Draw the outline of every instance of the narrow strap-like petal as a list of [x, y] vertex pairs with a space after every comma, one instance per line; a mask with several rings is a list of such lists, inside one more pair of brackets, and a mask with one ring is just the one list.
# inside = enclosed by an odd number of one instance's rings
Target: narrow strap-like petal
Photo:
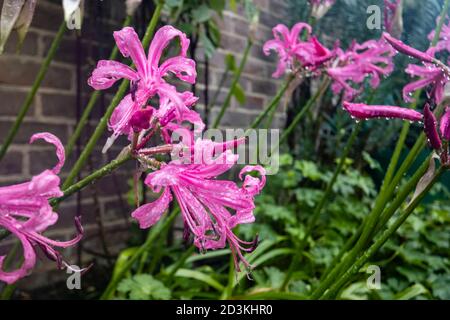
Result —
[[175, 74], [179, 79], [187, 82], [191, 84], [195, 84], [197, 74], [196, 71], [196, 65], [194, 60], [181, 56], [177, 56], [168, 59], [160, 65], [160, 75], [163, 76], [167, 75], [170, 72]]
[[119, 62], [111, 60], [99, 60], [98, 63], [91, 76], [88, 80], [88, 84], [92, 87], [97, 90], [101, 90], [109, 88], [113, 85], [116, 81], [124, 78], [130, 80], [135, 81], [139, 79], [138, 74], [134, 70], [127, 66]]
[[159, 70], [158, 66], [160, 61], [163, 50], [169, 45], [170, 41], [176, 37], [179, 37], [181, 46], [180, 55], [184, 57], [186, 56], [190, 41], [184, 33], [177, 29], [169, 25], [161, 27], [154, 36], [149, 48], [148, 57], [148, 63], [151, 73], [154, 70]]
[[36, 261], [36, 255], [33, 248], [31, 244], [25, 235], [13, 227], [8, 224], [5, 220], [0, 219], [0, 225], [5, 228], [17, 237], [20, 241], [22, 245], [23, 249], [23, 262], [21, 266], [16, 270], [8, 272], [3, 270], [3, 263], [6, 256], [0, 256], [0, 280], [5, 282], [11, 284], [15, 282], [21, 278], [25, 277], [28, 273], [34, 266]]
[[148, 73], [148, 65], [144, 49], [143, 48], [138, 36], [132, 27], [126, 27], [121, 30], [113, 33], [117, 46], [124, 57], [130, 57], [136, 66], [138, 72], [142, 77], [146, 77]]
[[63, 146], [59, 138], [52, 134], [47, 132], [43, 132], [41, 133], [37, 133], [32, 136], [29, 143], [33, 143], [34, 141], [38, 139], [42, 139], [49, 143], [53, 144], [56, 148], [56, 154], [58, 158], [58, 162], [52, 170], [57, 175], [60, 171], [65, 162], [65, 151]]
[[160, 197], [156, 200], [150, 203], [145, 204], [139, 207], [131, 214], [133, 218], [137, 220], [141, 229], [145, 229], [150, 227], [154, 225], [160, 219], [162, 215], [167, 209], [169, 204], [172, 200], [171, 192], [169, 188], [165, 188], [163, 192]]

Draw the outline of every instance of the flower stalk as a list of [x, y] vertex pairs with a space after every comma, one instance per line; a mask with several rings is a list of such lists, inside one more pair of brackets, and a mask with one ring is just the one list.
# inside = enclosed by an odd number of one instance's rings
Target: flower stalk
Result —
[[251, 37], [248, 37], [246, 46], [239, 66], [234, 76], [233, 80], [229, 89], [226, 97], [216, 118], [215, 118], [214, 122], [212, 126], [213, 129], [217, 128], [226, 111], [230, 105], [234, 90], [238, 84], [242, 73], [245, 66], [247, 62], [250, 51], [253, 45], [253, 41], [252, 41]]
[[63, 21], [60, 26], [57, 33], [41, 66], [31, 88], [26, 97], [25, 100], [20, 108], [16, 119], [13, 125], [8, 132], [0, 150], [0, 162], [7, 152], [9, 147], [14, 139], [27, 113], [30, 108], [38, 90], [44, 78], [57, 51], [65, 33], [67, 29], [65, 21]]
[[400, 215], [396, 221], [383, 233], [367, 251], [345, 272], [335, 284], [331, 286], [329, 290], [320, 299], [327, 299], [334, 298], [338, 293], [342, 286], [346, 284], [351, 277], [358, 272], [361, 268], [386, 242], [400, 227], [406, 220], [442, 175], [445, 171], [445, 167], [441, 166], [434, 176], [432, 180], [408, 206]]
[[347, 142], [343, 152], [339, 160], [338, 166], [336, 168], [331, 179], [328, 183], [324, 193], [309, 220], [308, 223], [305, 234], [300, 243], [293, 258], [292, 259], [289, 267], [280, 289], [284, 291], [287, 289], [290, 279], [293, 273], [301, 261], [303, 254], [303, 250], [307, 242], [308, 237], [311, 235], [316, 225], [322, 211], [330, 196], [332, 192], [332, 189], [336, 181], [344, 166], [347, 157], [355, 141], [358, 134], [362, 127], [362, 122], [358, 122], [353, 129], [352, 133]]

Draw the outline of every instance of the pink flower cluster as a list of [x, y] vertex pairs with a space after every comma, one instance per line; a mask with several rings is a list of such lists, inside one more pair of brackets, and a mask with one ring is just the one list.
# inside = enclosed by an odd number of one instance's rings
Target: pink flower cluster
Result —
[[0, 187], [0, 227], [5, 229], [18, 238], [22, 245], [23, 249], [23, 263], [17, 270], [11, 271], [6, 271], [2, 268], [6, 256], [0, 256], [0, 280], [10, 284], [27, 275], [34, 266], [36, 262], [36, 251], [38, 247], [46, 254], [48, 258], [58, 262], [58, 266], [66, 265], [63, 261], [61, 256], [53, 247], [61, 247], [65, 248], [76, 244], [81, 238], [83, 231], [79, 219], [75, 219], [78, 234], [73, 240], [62, 242], [49, 239], [41, 234], [49, 227], [55, 224], [58, 219], [58, 214], [54, 211], [48, 201], [50, 198], [62, 196], [62, 192], [59, 187], [60, 183], [60, 179], [57, 175], [65, 162], [64, 149], [59, 139], [50, 133], [37, 133], [32, 136], [30, 142], [31, 143], [38, 139], [42, 139], [56, 146], [56, 154], [59, 160], [57, 164], [53, 169], [44, 171], [38, 175], [33, 177], [31, 181], [10, 186]]
[[[143, 170], [150, 169], [155, 171], [147, 175], [145, 182], [153, 191], [161, 194], [157, 200], [139, 207], [131, 214], [143, 229], [153, 226], [167, 210], [174, 196], [180, 207], [187, 235], [192, 235], [194, 244], [201, 250], [224, 248], [228, 242], [234, 257], [237, 271], [241, 261], [247, 268], [251, 268], [242, 253], [251, 251], [257, 246], [257, 239], [251, 242], [242, 241], [233, 233], [233, 229], [240, 224], [253, 222], [254, 197], [261, 191], [265, 182], [265, 170], [259, 166], [245, 166], [240, 173], [240, 178], [252, 171], [259, 173], [260, 179], [246, 175], [241, 188], [235, 182], [215, 179], [220, 175], [231, 169], [236, 163], [238, 156], [230, 149], [245, 140], [238, 140], [220, 143], [199, 139], [194, 142], [194, 133], [184, 123], [194, 124], [194, 130], [204, 130], [204, 125], [199, 114], [191, 109], [198, 99], [190, 92], [179, 92], [175, 86], [168, 83], [168, 75], [172, 74], [181, 80], [193, 84], [196, 80], [195, 61], [186, 57], [189, 41], [185, 34], [171, 26], [164, 26], [157, 31], [150, 45], [147, 57], [134, 29], [127, 27], [114, 33], [115, 40], [124, 57], [130, 57], [137, 70], [115, 61], [99, 61], [89, 80], [89, 84], [96, 90], [110, 88], [117, 80], [123, 78], [131, 80], [130, 92], [120, 103], [110, 119], [109, 128], [114, 133], [105, 146], [105, 151], [119, 135], [126, 135], [133, 144], [133, 153], [143, 166]], [[307, 54], [314, 55], [323, 48], [313, 39], [308, 46], [298, 47], [298, 53], [304, 56], [307, 65], [315, 65], [316, 61]], [[174, 38], [178, 38], [181, 48], [178, 55], [163, 59], [163, 52]], [[182, 157], [166, 163], [156, 161], [152, 156], [158, 153], [169, 153]], [[165, 145], [147, 148], [147, 142], [158, 133]], [[279, 29], [289, 41], [298, 35], [305, 26], [299, 25], [292, 34], [283, 29]], [[174, 141], [171, 134], [176, 131], [185, 133], [181, 142]], [[147, 100], [158, 97], [158, 107], [149, 104]]]
[[[296, 23], [290, 31], [284, 24], [279, 24], [272, 29], [274, 39], [268, 41], [264, 44], [263, 49], [265, 55], [269, 55], [271, 50], [276, 51], [279, 57], [277, 68], [272, 77], [279, 78], [287, 72], [297, 72], [305, 69], [311, 71], [316, 70], [326, 62], [334, 57], [334, 52], [329, 50], [321, 44], [315, 36], [311, 36], [312, 30], [311, 26], [305, 23]], [[306, 40], [302, 40], [303, 35]]]
[[364, 90], [363, 85], [366, 78], [370, 77], [370, 84], [373, 89], [379, 86], [381, 78], [387, 76], [393, 71], [394, 67], [392, 59], [395, 54], [394, 50], [382, 40], [370, 40], [361, 44], [354, 42], [347, 51], [338, 50], [338, 59], [333, 67], [327, 69], [328, 74], [333, 80], [332, 89], [335, 94], [344, 93], [344, 99], [348, 100], [352, 100]]
[[384, 0], [384, 26], [387, 32], [390, 33], [393, 31], [394, 27], [395, 19], [397, 15], [400, 8], [400, 4], [402, 0]]

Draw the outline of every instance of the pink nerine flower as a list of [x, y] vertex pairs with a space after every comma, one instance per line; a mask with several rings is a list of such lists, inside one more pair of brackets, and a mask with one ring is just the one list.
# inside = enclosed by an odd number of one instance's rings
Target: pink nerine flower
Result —
[[394, 118], [418, 122], [422, 121], [423, 117], [421, 113], [410, 109], [395, 106], [375, 105], [368, 105], [360, 103], [352, 103], [345, 101], [343, 104], [344, 109], [349, 112], [352, 117], [363, 120], [373, 118], [385, 118], [392, 119]]
[[[241, 241], [231, 230], [239, 224], [252, 223], [255, 219], [253, 214], [254, 204], [254, 196], [260, 192], [265, 183], [265, 170], [259, 166], [252, 167], [248, 166], [243, 169], [240, 174], [241, 180], [243, 174], [252, 171], [260, 172], [261, 180], [247, 175], [241, 188], [231, 181], [215, 180], [214, 178], [228, 171], [237, 162], [237, 155], [233, 154], [229, 149], [224, 152], [220, 152], [217, 157], [211, 158], [207, 161], [195, 162], [191, 164], [170, 163], [161, 167], [158, 171], [149, 174], [144, 182], [156, 192], [162, 191], [160, 198], [153, 202], [141, 206], [132, 213], [133, 217], [138, 220], [141, 228], [148, 228], [155, 224], [166, 210], [174, 194], [180, 206], [187, 233], [191, 233], [194, 237], [194, 243], [200, 250], [223, 248], [228, 241], [235, 260], [236, 269], [239, 270], [239, 260], [243, 262], [246, 267], [251, 267], [245, 259], [241, 251], [250, 252], [257, 246], [257, 240], [250, 242]], [[204, 149], [208, 149], [212, 152], [217, 149], [218, 145], [209, 140], [204, 140], [196, 143]], [[222, 146], [232, 146], [226, 143]], [[234, 211], [233, 215], [230, 210]]]
[[440, 121], [440, 131], [442, 138], [448, 141], [450, 141], [450, 107], [446, 107], [446, 108], [445, 112]]
[[60, 183], [60, 179], [57, 175], [64, 163], [64, 149], [59, 139], [50, 133], [39, 133], [32, 136], [30, 142], [31, 143], [38, 139], [42, 139], [56, 146], [56, 153], [59, 160], [57, 164], [53, 169], [44, 171], [38, 175], [33, 177], [31, 181], [15, 185], [0, 187], [0, 226], [13, 234], [20, 240], [23, 247], [23, 263], [16, 271], [4, 271], [2, 268], [5, 256], [0, 256], [0, 280], [10, 284], [27, 275], [30, 270], [34, 267], [36, 260], [36, 246], [40, 247], [49, 258], [56, 261], [61, 265], [62, 261], [60, 254], [52, 247], [68, 247], [74, 245], [81, 239], [82, 233], [82, 229], [79, 220], [76, 218], [76, 223], [78, 234], [73, 240], [63, 242], [55, 241], [45, 237], [41, 233], [56, 222], [58, 218], [58, 214], [54, 212], [48, 201], [50, 198], [62, 196], [63, 194], [59, 187]]
[[354, 43], [347, 52], [340, 52], [337, 66], [327, 69], [329, 75], [334, 81], [332, 85], [332, 91], [337, 94], [344, 90], [344, 100], [353, 100], [362, 90], [361, 86], [366, 77], [371, 77], [370, 84], [373, 89], [379, 86], [381, 77], [389, 75], [393, 70], [394, 66], [392, 60], [395, 53], [390, 46], [383, 41], [370, 40], [362, 44]]
[[441, 62], [434, 58], [435, 53], [438, 49], [435, 47], [430, 47], [426, 52], [422, 52], [405, 44], [401, 41], [392, 37], [388, 34], [384, 32], [383, 36], [395, 49], [404, 54], [418, 59], [422, 61], [423, 65], [417, 65], [409, 64], [405, 71], [412, 76], [420, 77], [420, 79], [405, 86], [403, 90], [403, 97], [406, 102], [413, 102], [412, 93], [418, 90], [430, 86], [429, 95], [437, 105], [442, 102], [445, 85], [450, 80], [445, 66]]
[[[401, 21], [401, 0], [384, 0], [384, 26], [385, 28], [388, 33], [392, 33], [394, 31], [396, 22]], [[400, 25], [400, 29], [402, 28]]]
[[[439, 52], [445, 50], [449, 52], [450, 52], [450, 22], [446, 23], [448, 24], [443, 24], [439, 39], [436, 45], [436, 52]], [[431, 41], [434, 39], [435, 35], [435, 31], [434, 30], [428, 35], [428, 39]], [[439, 22], [439, 18], [438, 16], [436, 23], [438, 24]]]
[[[279, 59], [276, 71], [273, 73], [273, 77], [277, 78], [282, 76], [286, 71], [295, 69], [296, 65], [303, 68], [315, 69], [328, 60], [332, 58], [334, 54], [326, 48], [318, 41], [316, 37], [310, 37], [312, 30], [311, 26], [305, 23], [296, 23], [290, 31], [284, 24], [279, 24], [272, 29], [274, 39], [268, 41], [264, 44], [263, 49], [265, 55], [269, 55], [272, 49], [278, 53]], [[307, 41], [302, 41], [300, 38], [305, 29], [307, 36]]]
[[[98, 90], [110, 88], [118, 80], [124, 78], [131, 81], [131, 93], [124, 97], [113, 113], [109, 122], [109, 127], [113, 132], [113, 136], [107, 141], [106, 150], [120, 134], [130, 134], [131, 128], [129, 122], [133, 114], [141, 108], [146, 106], [147, 100], [157, 94], [160, 99], [166, 98], [173, 102], [176, 107], [176, 113], [179, 117], [187, 109], [174, 86], [167, 83], [164, 77], [172, 73], [181, 80], [193, 84], [196, 79], [195, 61], [186, 57], [189, 41], [185, 34], [171, 26], [164, 26], [157, 31], [150, 45], [147, 57], [136, 33], [132, 27], [126, 27], [114, 33], [117, 46], [124, 57], [130, 57], [136, 67], [136, 71], [118, 61], [100, 60], [88, 81], [89, 85]], [[181, 49], [179, 55], [167, 59], [160, 64], [161, 57], [164, 50], [176, 36], [180, 39]]]
[[[449, 77], [445, 73], [441, 67], [439, 67], [432, 63], [423, 63], [423, 65], [419, 65], [409, 64], [405, 71], [407, 73], [413, 77], [419, 77], [419, 80], [410, 83], [406, 85], [403, 89], [403, 97], [406, 102], [411, 102], [415, 99], [412, 98], [412, 93], [420, 89], [424, 88], [429, 87], [428, 95], [437, 104], [441, 103], [443, 99], [444, 92], [445, 86], [449, 81]], [[434, 48], [430, 48], [427, 52], [430, 54], [434, 54]]]

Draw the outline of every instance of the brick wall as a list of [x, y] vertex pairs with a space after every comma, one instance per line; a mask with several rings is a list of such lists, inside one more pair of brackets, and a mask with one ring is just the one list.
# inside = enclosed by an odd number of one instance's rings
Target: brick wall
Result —
[[[47, 131], [56, 134], [65, 144], [77, 122], [77, 92], [81, 100], [81, 108], [85, 106], [91, 90], [86, 84], [86, 80], [99, 57], [107, 58], [113, 44], [112, 31], [119, 29], [123, 18], [123, 0], [102, 1], [101, 10], [89, 0], [80, 39], [77, 43], [76, 31], [68, 31], [25, 120], [7, 155], [0, 164], [0, 185], [6, 185], [26, 180], [45, 169], [52, 167], [56, 160], [53, 147], [44, 143], [26, 144], [29, 138], [34, 132]], [[83, 191], [80, 196], [74, 196], [62, 204], [58, 210], [60, 217], [58, 224], [48, 234], [57, 239], [69, 239], [73, 231], [73, 217], [78, 212], [82, 213], [86, 234], [82, 245], [83, 261], [95, 260], [97, 264], [105, 264], [105, 246], [109, 255], [114, 256], [125, 244], [130, 224], [129, 215], [131, 211], [124, 196], [129, 188], [127, 182], [131, 176], [133, 164], [129, 164], [112, 175], [101, 180], [98, 184]], [[20, 55], [15, 52], [15, 34], [10, 38], [6, 51], [0, 58], [0, 141], [4, 137], [14, 120], [20, 106], [28, 92], [62, 19], [61, 1], [39, 0], [34, 18]], [[262, 53], [262, 42], [271, 37], [271, 27], [283, 20], [285, 5], [280, 1], [254, 0], [261, 10], [257, 39], [242, 76], [241, 84], [248, 98], [244, 106], [234, 101], [222, 121], [224, 127], [246, 127], [262, 109], [276, 92], [279, 83], [270, 77], [275, 69], [274, 56], [267, 58]], [[224, 57], [226, 53], [236, 54], [238, 64], [244, 50], [248, 25], [240, 8], [238, 13], [226, 11], [220, 24], [221, 34], [221, 46], [209, 63], [209, 96], [213, 97], [224, 69]], [[55, 272], [53, 263], [47, 263], [42, 259], [33, 275], [19, 283], [20, 287], [27, 289], [38, 287], [66, 277], [65, 272]], [[105, 134], [82, 174], [84, 175], [115, 157], [122, 147], [116, 145], [106, 155], [99, 152], [106, 139]], [[114, 93], [113, 89], [104, 94], [98, 103], [82, 140], [86, 141]], [[197, 58], [199, 71], [197, 89], [200, 101], [196, 109], [203, 111], [204, 69], [203, 56]], [[70, 262], [76, 262], [77, 247], [63, 252]], [[66, 161], [62, 174], [66, 175], [74, 161], [73, 156]], [[275, 126], [282, 126], [284, 119], [280, 112], [275, 119]], [[209, 111], [211, 123], [219, 109], [219, 104]], [[227, 91], [224, 87], [218, 100], [220, 105]], [[105, 234], [99, 232], [101, 224]], [[2, 244], [4, 252], [7, 245]]]

